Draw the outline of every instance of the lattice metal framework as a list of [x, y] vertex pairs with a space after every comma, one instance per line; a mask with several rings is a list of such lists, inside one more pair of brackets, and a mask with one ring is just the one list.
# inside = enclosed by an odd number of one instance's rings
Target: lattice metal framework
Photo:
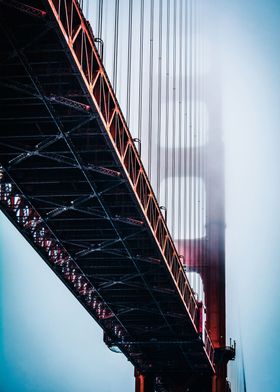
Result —
[[142, 372], [203, 372], [208, 375], [214, 372], [214, 350], [207, 331], [201, 336], [200, 309], [187, 279], [181, 262], [116, 98], [96, 48], [91, 28], [83, 16], [79, 4], [74, 0], [28, 1], [24, 4], [14, 1], [0, 1], [1, 13], [1, 62], [0, 77], [2, 106], [0, 144], [1, 179], [0, 196], [2, 210], [102, 327], [111, 343], [117, 345], [134, 365]]

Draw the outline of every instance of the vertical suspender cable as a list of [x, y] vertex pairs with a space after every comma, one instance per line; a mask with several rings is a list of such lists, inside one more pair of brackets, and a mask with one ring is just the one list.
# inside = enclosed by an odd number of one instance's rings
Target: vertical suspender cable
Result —
[[[194, 85], [193, 90], [193, 106], [194, 110], [193, 135], [193, 174], [192, 178], [193, 184], [193, 208], [194, 212], [193, 229], [194, 238], [198, 237], [197, 236], [197, 182], [196, 178], [197, 172], [197, 128], [198, 127], [197, 120], [197, 23], [196, 19], [197, 15], [197, 0], [194, 2], [193, 13], [193, 26], [194, 36], [193, 41], [194, 43], [193, 48], [194, 68], [193, 81]], [[195, 270], [197, 270], [197, 242], [195, 239], [194, 244], [194, 258]], [[197, 292], [197, 275], [195, 275], [195, 279], [194, 286], [195, 292]]]
[[161, 141], [162, 137], [161, 126], [161, 116], [162, 94], [162, 0], [159, 0], [159, 38], [158, 61], [158, 118], [157, 137], [157, 141], [156, 139], [157, 145], [157, 198], [160, 203], [160, 193], [161, 171]]
[[244, 360], [243, 345], [241, 340], [240, 338], [241, 355], [241, 362], [242, 370], [241, 368], [242, 376], [241, 374], [242, 384], [242, 388], [243, 392], [247, 392], [246, 374], [245, 371], [245, 364]]
[[102, 27], [103, 21], [103, 0], [99, 0], [98, 13], [98, 32], [97, 36], [102, 39], [102, 29], [103, 25]]
[[[192, 17], [192, 0], [190, 0], [189, 15], [189, 22], [190, 28], [189, 57], [190, 55], [189, 64], [189, 120], [189, 220], [188, 218], [189, 224], [189, 238], [192, 238], [192, 181], [192, 122], [193, 118], [192, 107], [192, 96], [193, 74], [193, 53], [192, 49], [193, 45]], [[193, 253], [192, 246], [190, 246], [190, 258], [192, 263], [192, 259]], [[193, 286], [193, 282], [191, 278], [191, 283]]]
[[98, 27], [99, 19], [99, 1], [96, 1], [95, 4], [95, 9], [94, 16], [96, 19], [94, 21], [94, 32], [96, 37], [98, 37], [98, 33], [99, 29]]
[[176, 129], [176, 51], [176, 41], [177, 7], [177, 0], [173, 0], [174, 7], [173, 10], [173, 78], [172, 83], [173, 87], [172, 94], [172, 172], [171, 170], [172, 176], [172, 205], [171, 220], [172, 218], [171, 227], [171, 232], [174, 237], [175, 221], [175, 165], [175, 151]]
[[118, 40], [119, 34], [119, 0], [115, 0], [115, 12], [114, 31], [114, 45], [113, 64], [113, 86], [115, 93], [117, 89], [117, 85], [118, 65], [118, 50], [119, 38]]
[[183, 180], [182, 175], [183, 175], [182, 170], [182, 151], [183, 147], [182, 132], [182, 15], [183, 13], [182, 0], [180, 0], [179, 11], [179, 109], [178, 113], [179, 117], [179, 122], [178, 126], [179, 130], [179, 141], [178, 152], [179, 150], [178, 159], [178, 171], [179, 175], [178, 194], [178, 206], [177, 210], [178, 224], [178, 239], [181, 239], [181, 210], [182, 212], [181, 199], [182, 201], [181, 194], [182, 189], [181, 185]]
[[[185, 18], [185, 22], [184, 24], [185, 28], [184, 33], [185, 31], [184, 54], [184, 72], [185, 76], [184, 91], [184, 147], [187, 152], [188, 140], [188, 114], [189, 116], [188, 107], [188, 64], [189, 60], [188, 51], [188, 39], [189, 35], [188, 28], [189, 27], [188, 20], [188, 3], [189, 2], [185, 1], [185, 9], [184, 14]], [[184, 221], [183, 226], [183, 239], [187, 241], [187, 223], [188, 219], [187, 200], [188, 195], [187, 194], [187, 171], [188, 167], [187, 162], [187, 157], [185, 153], [184, 156], [184, 197], [184, 212], [185, 212], [183, 217]]]
[[[210, 174], [208, 166], [208, 154], [205, 154], [205, 182], [206, 192], [205, 215], [205, 219], [207, 226], [209, 222], [209, 220], [210, 192], [208, 192], [209, 186], [209, 174]], [[210, 227], [206, 228], [206, 239], [207, 241], [205, 247], [205, 261], [206, 259], [208, 263], [210, 259], [209, 245], [210, 239]], [[208, 76], [206, 80], [205, 97], [205, 99], [210, 110], [209, 104], [210, 103], [209, 98], [209, 86], [208, 77], [211, 76], [211, 75], [213, 71], [207, 73]], [[206, 147], [208, 151], [209, 149], [210, 124], [212, 127], [214, 124], [210, 123], [210, 116], [208, 118], [208, 127], [207, 142]], [[212, 54], [210, 54], [211, 47], [214, 43], [207, 40], [207, 47], [206, 52], [209, 56], [209, 59], [211, 59]]]
[[[199, 51], [198, 47], [199, 43], [198, 32], [199, 27], [198, 20], [199, 14], [198, 10], [199, 4], [198, 5], [199, 0], [197, 0], [196, 4], [195, 23], [196, 28], [195, 41], [195, 47], [196, 69], [196, 77], [195, 86], [196, 84], [195, 93], [196, 115], [195, 140], [195, 171], [196, 175], [195, 179], [195, 189], [196, 217], [195, 224], [196, 226], [195, 235], [198, 240], [199, 234], [199, 190], [200, 186], [199, 179], [199, 134], [200, 130], [199, 125], [199, 101], [198, 103], [199, 95]], [[198, 264], [199, 266], [198, 257], [198, 250], [199, 242], [197, 239], [195, 242], [196, 260], [196, 264], [198, 268]], [[199, 276], [197, 273], [197, 277], [196, 288], [198, 294], [200, 285]]]
[[[198, 85], [199, 93], [199, 100], [200, 104], [199, 109], [199, 138], [198, 142], [199, 146], [199, 174], [200, 178], [199, 193], [199, 229], [198, 231], [200, 240], [199, 241], [199, 245], [198, 250], [200, 259], [201, 261], [201, 253], [202, 249], [201, 245], [202, 241], [202, 223], [203, 217], [202, 210], [203, 184], [202, 179], [203, 181], [202, 172], [202, 154], [203, 138], [202, 140], [203, 132], [203, 115], [202, 98], [201, 93], [202, 95], [202, 85], [203, 81], [202, 76], [202, 42], [203, 38], [202, 33], [202, 17], [203, 17], [201, 4], [200, 2], [199, 13], [199, 42], [198, 46], [199, 56], [199, 87]], [[201, 292], [201, 282], [199, 282], [199, 288]]]
[[[197, 102], [198, 100], [197, 107], [197, 169], [198, 177], [200, 181], [197, 182], [197, 239], [198, 237], [197, 246], [197, 261], [200, 268], [200, 242], [201, 220], [201, 173], [200, 169], [201, 157], [200, 151], [201, 139], [201, 106], [200, 102], [201, 102], [200, 98], [201, 87], [200, 89], [201, 83], [201, 52], [200, 47], [201, 43], [200, 24], [201, 17], [200, 2], [198, 2], [197, 23], [197, 65], [198, 63], [197, 72]], [[198, 279], [198, 293], [200, 293], [201, 286], [200, 279]]]
[[86, 0], [85, 9], [85, 15], [88, 20], [89, 17], [89, 0]]
[[[168, 149], [169, 145], [169, 58], [170, 36], [170, 0], [167, 0], [167, 11], [166, 44], [166, 106], [165, 129], [165, 177], [166, 181], [165, 192], [165, 205], [168, 211], [168, 188], [167, 184], [168, 178], [169, 153]], [[170, 215], [166, 214], [167, 218]]]
[[127, 53], [128, 51], [127, 58], [127, 87], [126, 108], [126, 120], [129, 127], [130, 121], [130, 105], [131, 85], [131, 62], [132, 42], [132, 26], [133, 6], [133, 0], [129, 0], [129, 13], [128, 34], [128, 44]]
[[143, 96], [142, 98], [143, 86], [143, 47], [144, 25], [144, 0], [141, 0], [140, 15], [140, 26], [139, 47], [139, 85], [138, 106], [138, 136], [139, 140], [141, 140], [142, 130], [142, 103]]
[[154, 19], [154, 0], [151, 0], [150, 7], [150, 51], [149, 58], [150, 56], [149, 65], [149, 109], [148, 132], [148, 173], [150, 181], [152, 180], [152, 161], [151, 163], [152, 155], [152, 148], [153, 136], [152, 138], [153, 132], [152, 133], [153, 127], [153, 41]]
[[[197, 239], [198, 237], [197, 246], [197, 259], [199, 265], [200, 249], [200, 243], [199, 239], [200, 237], [200, 233], [201, 221], [200, 223], [201, 215], [200, 206], [201, 190], [200, 167], [200, 149], [201, 127], [201, 115], [200, 92], [200, 86], [201, 82], [200, 71], [201, 64], [200, 63], [200, 42], [201, 38], [200, 31], [200, 2], [198, 2], [197, 23], [197, 61], [198, 65], [197, 70], [197, 116], [198, 120], [197, 131], [197, 170], [199, 181], [197, 181]], [[200, 281], [198, 278], [198, 293], [200, 293]]]
[[[207, 201], [206, 186], [206, 157], [205, 153], [207, 144], [207, 127], [208, 121], [206, 113], [204, 114], [203, 125], [203, 143], [202, 166], [202, 175], [204, 182], [203, 202], [202, 201], [203, 211], [202, 209], [203, 217], [203, 224], [205, 225], [207, 221], [206, 218], [206, 205]], [[206, 38], [204, 33], [203, 48], [203, 75], [205, 75], [206, 67], [207, 51]], [[202, 98], [206, 106], [206, 84], [205, 77], [204, 77], [203, 81]], [[206, 254], [207, 256], [206, 247], [206, 241], [204, 241], [203, 244], [203, 250], [202, 254], [203, 260], [206, 260]], [[203, 26], [205, 26], [205, 14], [203, 14]], [[203, 228], [203, 232], [205, 236], [206, 231], [206, 227], [204, 225]]]
[[[196, 185], [196, 238], [199, 238], [199, 220], [200, 216], [199, 205], [200, 183], [199, 178], [199, 141], [200, 125], [199, 116], [200, 112], [199, 97], [199, 66], [200, 68], [199, 61], [199, 7], [199, 3], [197, 0], [196, 7], [196, 41], [195, 45], [196, 49], [196, 64], [197, 62], [196, 71], [196, 128], [196, 146], [195, 150], [196, 152], [196, 170], [195, 168], [196, 177], [195, 181]], [[197, 239], [196, 244], [196, 259], [198, 265], [198, 258], [199, 242]], [[198, 278], [197, 283], [197, 292], [199, 293], [200, 282]]]
[[[202, 123], [201, 118], [202, 114], [201, 95], [201, 12], [200, 1], [198, 7], [199, 12], [198, 13], [198, 122], [199, 126], [198, 131], [198, 139], [197, 143], [198, 147], [198, 174], [200, 180], [198, 184], [198, 251], [199, 259], [201, 252], [200, 253], [201, 244], [200, 240], [201, 236], [201, 196], [202, 192], [201, 171], [201, 141]], [[200, 293], [201, 287], [201, 283], [199, 279], [199, 286], [198, 288]]]

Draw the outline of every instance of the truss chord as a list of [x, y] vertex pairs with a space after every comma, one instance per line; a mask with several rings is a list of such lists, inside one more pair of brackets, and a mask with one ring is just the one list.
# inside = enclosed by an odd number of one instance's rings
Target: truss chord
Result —
[[78, 252], [74, 255], [77, 257], [82, 257], [94, 252], [98, 251], [102, 251], [106, 248], [112, 246], [110, 245], [115, 245], [115, 244], [120, 242], [124, 245], [126, 240], [127, 240], [139, 235], [139, 233], [144, 232], [144, 229], [142, 229], [138, 231], [124, 237], [118, 236], [116, 239], [105, 241], [96, 245], [97, 244], [94, 244], [89, 247], [85, 250]]

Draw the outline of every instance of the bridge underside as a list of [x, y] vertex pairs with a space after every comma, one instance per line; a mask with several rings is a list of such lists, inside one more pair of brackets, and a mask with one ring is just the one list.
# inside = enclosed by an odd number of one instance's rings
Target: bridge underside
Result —
[[144, 213], [139, 203], [92, 99], [55, 20], [47, 1], [27, 2], [32, 6], [41, 8], [38, 13], [28, 7], [21, 8], [17, 2], [1, 1], [1, 66], [0, 71], [1, 105], [0, 161], [1, 165], [1, 206], [2, 210], [104, 330], [106, 343], [110, 346], [117, 346], [127, 357], [141, 374], [152, 374], [165, 377], [167, 384], [174, 385], [175, 373], [183, 380], [181, 385], [202, 383], [195, 390], [211, 390], [210, 383], [213, 367], [194, 321], [189, 316]]

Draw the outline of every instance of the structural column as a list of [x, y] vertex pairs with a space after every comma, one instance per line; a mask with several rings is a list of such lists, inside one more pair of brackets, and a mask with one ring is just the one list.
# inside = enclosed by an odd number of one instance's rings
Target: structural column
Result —
[[154, 392], [154, 378], [152, 375], [148, 374], [142, 374], [137, 370], [135, 368], [135, 392]]

